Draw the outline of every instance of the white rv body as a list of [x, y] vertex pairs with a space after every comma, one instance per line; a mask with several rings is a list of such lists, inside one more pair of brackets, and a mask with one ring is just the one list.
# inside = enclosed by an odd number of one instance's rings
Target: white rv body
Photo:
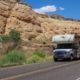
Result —
[[57, 45], [57, 47], [54, 51], [54, 59], [53, 57], [54, 61], [57, 61], [59, 59], [65, 59], [66, 58], [72, 60], [74, 58], [79, 58], [80, 56], [79, 50], [80, 52], [79, 44], [80, 36], [79, 36], [75, 34], [65, 34], [63, 35], [57, 35], [52, 37], [52, 43], [56, 43]]
[[53, 36], [52, 41], [54, 43], [70, 43], [74, 42], [75, 38], [75, 35], [71, 34], [67, 34], [63, 35], [59, 35]]

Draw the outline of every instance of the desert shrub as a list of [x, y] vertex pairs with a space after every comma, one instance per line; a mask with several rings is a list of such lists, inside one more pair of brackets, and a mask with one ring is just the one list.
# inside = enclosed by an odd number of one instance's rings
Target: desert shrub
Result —
[[16, 2], [20, 2], [22, 0], [16, 0]]
[[33, 39], [29, 36], [28, 39], [30, 41]]
[[10, 38], [14, 41], [16, 42], [20, 42], [21, 40], [20, 33], [16, 30], [14, 29], [10, 31], [9, 34]]
[[3, 63], [4, 62], [0, 61], [0, 68], [3, 67]]
[[43, 42], [43, 44], [46, 44], [46, 42]]
[[5, 64], [10, 63], [17, 63], [21, 64], [26, 62], [26, 57], [24, 53], [20, 51], [13, 50], [11, 51], [7, 53], [9, 54], [6, 54], [2, 59], [2, 61], [4, 64], [7, 63]]
[[9, 41], [10, 39], [9, 35], [4, 35], [0, 38], [2, 38], [2, 42], [5, 43]]
[[20, 32], [16, 31], [18, 30], [12, 29], [9, 33], [8, 35], [3, 35], [1, 38], [3, 43], [5, 43], [10, 41], [14, 41], [16, 43], [20, 43], [21, 42], [21, 38], [20, 35], [21, 37]]
[[27, 59], [27, 63], [34, 63], [38, 62], [42, 60], [42, 58], [37, 55], [33, 55]]
[[13, 45], [8, 45], [9, 46], [8, 47], [12, 47], [7, 50], [9, 51], [15, 48], [15, 47], [19, 49], [21, 47], [21, 43], [22, 39], [21, 41], [21, 36], [19, 32], [16, 30], [14, 29], [10, 31], [8, 35], [3, 35], [1, 38], [3, 46], [2, 45], [3, 49], [7, 47], [5, 45], [7, 45], [7, 44], [4, 43], [13, 43]]
[[42, 51], [35, 50], [33, 53], [33, 55], [38, 55], [40, 57], [44, 58], [45, 57], [45, 53], [41, 52]]
[[56, 18], [53, 16], [51, 16], [51, 18]]
[[53, 56], [46, 56], [44, 60], [45, 61], [49, 61], [53, 60]]

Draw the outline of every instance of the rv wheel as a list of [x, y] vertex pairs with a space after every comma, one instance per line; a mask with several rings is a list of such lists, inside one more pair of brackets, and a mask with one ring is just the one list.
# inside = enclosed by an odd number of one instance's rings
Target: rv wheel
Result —
[[80, 57], [79, 54], [77, 54], [77, 58], [79, 61]]
[[57, 62], [59, 60], [56, 58], [54, 58], [54, 61]]
[[70, 56], [69, 60], [72, 61], [73, 59], [73, 55], [70, 55]]

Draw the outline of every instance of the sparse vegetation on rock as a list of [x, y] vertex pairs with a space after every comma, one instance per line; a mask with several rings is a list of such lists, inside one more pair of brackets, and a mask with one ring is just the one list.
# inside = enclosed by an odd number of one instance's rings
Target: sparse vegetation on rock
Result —
[[11, 40], [17, 43], [20, 43], [21, 41], [21, 37], [20, 32], [18, 32], [18, 31], [14, 29], [10, 31], [9, 34]]
[[21, 38], [20, 33], [16, 30], [12, 29], [14, 30], [12, 30], [8, 33], [10, 34], [4, 35], [1, 37], [2, 43], [2, 47], [4, 48], [4, 52], [2, 53], [4, 53], [8, 52], [21, 44]]
[[44, 58], [45, 57], [45, 53], [42, 52], [38, 50], [35, 50], [33, 53], [33, 55], [38, 55], [40, 57]]
[[9, 42], [10, 38], [10, 36], [8, 35], [4, 35], [0, 38], [2, 39], [2, 43], [6, 43]]
[[20, 2], [22, 0], [16, 0], [16, 2]]

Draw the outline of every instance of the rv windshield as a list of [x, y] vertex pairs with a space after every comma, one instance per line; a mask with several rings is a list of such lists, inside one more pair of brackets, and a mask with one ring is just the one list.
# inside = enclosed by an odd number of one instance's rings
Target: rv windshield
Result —
[[72, 44], [70, 43], [66, 44], [57, 44], [57, 49], [71, 49], [72, 48]]

